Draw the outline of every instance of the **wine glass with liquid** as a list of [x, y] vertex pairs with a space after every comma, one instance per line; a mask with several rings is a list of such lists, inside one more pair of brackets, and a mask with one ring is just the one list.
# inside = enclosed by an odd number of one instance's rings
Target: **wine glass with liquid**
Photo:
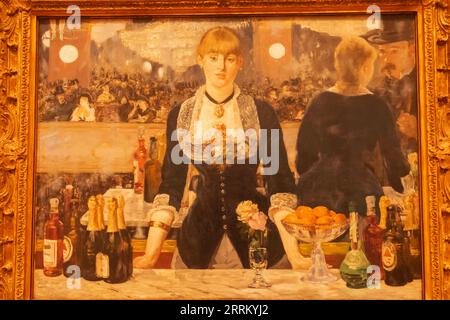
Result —
[[262, 270], [266, 269], [268, 264], [267, 255], [267, 248], [258, 246], [258, 247], [249, 247], [249, 253], [250, 267], [255, 270], [255, 274], [252, 282], [247, 286], [250, 288], [267, 288], [272, 285], [264, 279], [262, 275]]

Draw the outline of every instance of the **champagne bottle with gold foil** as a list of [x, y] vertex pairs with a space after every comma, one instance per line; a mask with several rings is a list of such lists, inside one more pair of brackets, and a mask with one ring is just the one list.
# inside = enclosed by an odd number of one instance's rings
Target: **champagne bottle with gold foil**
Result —
[[96, 281], [101, 280], [101, 276], [98, 271], [101, 267], [101, 259], [98, 258], [103, 255], [104, 237], [104, 233], [98, 224], [98, 215], [100, 212], [98, 209], [98, 204], [95, 197], [91, 196], [88, 201], [88, 222], [87, 229], [84, 235], [83, 239], [80, 263], [81, 265], [81, 273], [83, 278], [90, 281]]
[[128, 274], [130, 277], [133, 273], [133, 253], [132, 242], [131, 237], [127, 229], [124, 215], [125, 203], [124, 196], [120, 195], [117, 197], [118, 205], [117, 213], [118, 219], [118, 226], [123, 242], [123, 246], [124, 246], [123, 250], [127, 259], [127, 263], [126, 266], [128, 270]]
[[97, 205], [96, 207], [97, 213], [96, 215], [97, 219], [97, 225], [100, 230], [104, 231], [105, 229], [104, 217], [104, 213], [105, 201], [103, 195], [100, 195], [100, 194], [95, 197]]
[[64, 246], [63, 242], [64, 236], [64, 226], [59, 217], [59, 200], [53, 197], [50, 201], [50, 217], [45, 226], [45, 230], [43, 254], [44, 275], [51, 277], [61, 275], [63, 271], [63, 254]]
[[126, 245], [121, 235], [118, 225], [118, 217], [117, 215], [118, 203], [117, 199], [113, 197], [108, 200], [108, 223], [106, 235], [105, 252], [107, 259], [108, 270], [105, 270], [104, 274], [105, 282], [112, 283], [121, 283], [127, 281], [130, 277], [128, 267], [129, 261], [126, 252]]

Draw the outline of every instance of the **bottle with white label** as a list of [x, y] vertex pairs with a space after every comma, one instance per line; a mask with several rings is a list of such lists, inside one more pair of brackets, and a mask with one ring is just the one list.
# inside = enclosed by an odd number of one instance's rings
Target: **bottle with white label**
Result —
[[61, 275], [63, 272], [63, 267], [64, 259], [63, 261], [64, 239], [64, 224], [59, 218], [59, 210], [58, 212], [59, 200], [53, 197], [50, 201], [50, 217], [45, 226], [45, 230], [43, 254], [44, 273], [46, 276], [53, 277]]

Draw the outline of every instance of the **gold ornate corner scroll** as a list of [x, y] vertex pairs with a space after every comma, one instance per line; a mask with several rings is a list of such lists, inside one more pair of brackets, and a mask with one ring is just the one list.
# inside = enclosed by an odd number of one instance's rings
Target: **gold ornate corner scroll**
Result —
[[30, 290], [26, 288], [25, 273], [26, 243], [30, 241], [26, 235], [26, 211], [27, 201], [26, 192], [30, 190], [27, 181], [27, 151], [29, 147], [29, 119], [30, 91], [29, 87], [30, 71], [30, 21], [29, 10], [24, 2], [1, 0], [0, 5], [0, 298], [7, 299], [23, 299], [25, 292]]

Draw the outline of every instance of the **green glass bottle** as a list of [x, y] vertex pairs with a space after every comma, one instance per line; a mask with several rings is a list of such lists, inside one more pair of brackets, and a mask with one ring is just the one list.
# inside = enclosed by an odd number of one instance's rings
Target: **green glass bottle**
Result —
[[358, 239], [358, 214], [355, 209], [356, 207], [354, 203], [350, 202], [349, 208], [350, 216], [350, 231], [351, 250], [347, 254], [340, 267], [340, 273], [342, 278], [346, 283], [347, 287], [356, 289], [361, 288], [367, 288], [367, 277], [368, 279], [367, 269], [370, 264], [363, 251], [360, 239]]

